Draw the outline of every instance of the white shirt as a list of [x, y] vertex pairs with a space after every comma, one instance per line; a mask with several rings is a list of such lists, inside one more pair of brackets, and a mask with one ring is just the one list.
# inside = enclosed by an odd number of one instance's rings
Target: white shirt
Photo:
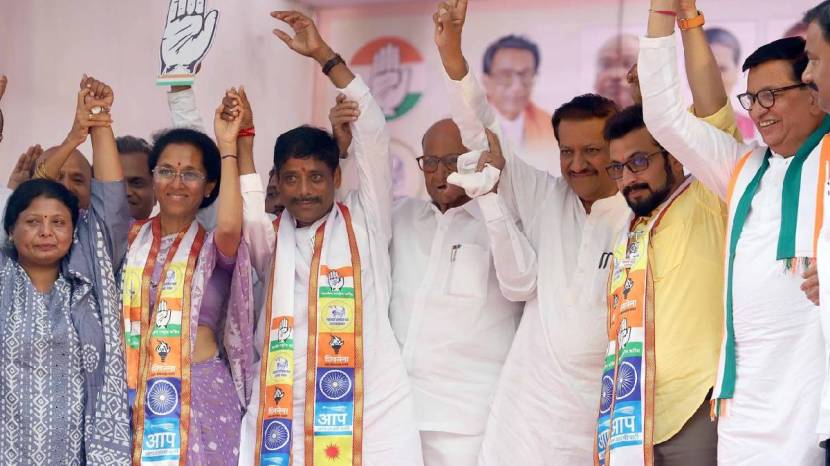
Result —
[[[595, 202], [588, 215], [580, 200], [564, 180], [533, 168], [512, 155], [509, 145], [502, 142], [508, 162], [501, 176], [498, 195], [521, 222], [524, 232], [537, 254], [536, 292], [529, 297], [496, 391], [479, 460], [481, 465], [591, 465], [604, 353], [607, 344], [605, 295], [613, 241], [618, 231], [624, 227], [630, 211], [622, 196], [618, 195]], [[463, 80], [448, 82], [452, 112], [467, 147], [473, 150], [487, 147], [482, 125], [499, 135], [500, 131], [481, 88], [469, 73]], [[502, 281], [524, 282], [533, 271], [519, 267], [505, 268], [496, 263]], [[510, 257], [511, 246], [503, 240], [491, 244], [495, 256]]]
[[489, 409], [489, 401], [521, 315], [522, 304], [509, 301], [502, 295], [492, 264], [485, 219], [475, 199], [443, 213], [431, 202], [412, 198], [399, 201], [393, 213], [393, 238], [390, 250], [392, 261], [392, 295], [390, 314], [393, 329], [402, 349], [404, 362], [412, 384], [419, 430], [438, 431], [473, 435], [483, 433]]
[[[360, 179], [359, 190], [348, 193], [343, 200], [350, 210], [361, 262], [363, 299], [364, 381], [363, 459], [366, 466], [401, 465], [422, 465], [420, 443], [415, 425], [410, 388], [397, 344], [388, 319], [389, 296], [391, 287], [388, 249], [391, 230], [391, 180], [388, 156], [388, 137], [383, 114], [359, 76], [340, 92], [358, 103], [361, 116], [352, 126], [353, 140]], [[304, 465], [304, 392], [306, 374], [307, 300], [311, 247], [309, 239], [312, 229], [304, 228], [297, 231], [297, 258], [295, 304], [295, 359], [293, 443], [294, 466]], [[241, 177], [245, 223], [244, 234], [251, 247], [252, 262], [261, 277], [270, 276], [276, 237], [271, 220], [264, 209], [264, 192], [258, 175], [252, 174]], [[240, 464], [252, 464], [259, 397], [251, 401], [243, 422]], [[254, 344], [263, 345], [264, 311], [258, 321]]]
[[497, 116], [502, 133], [513, 146], [519, 148], [523, 151], [526, 146], [524, 139], [525, 115], [523, 110], [515, 120], [509, 120], [497, 112]]
[[[819, 396], [824, 373], [824, 348], [817, 309], [800, 290], [803, 279], [797, 274], [786, 272], [776, 256], [781, 217], [781, 186], [790, 160], [774, 154], [754, 198], [735, 252], [733, 287], [733, 321], [735, 333], [737, 371], [734, 398], [728, 401], [727, 415], [719, 419], [718, 462], [730, 465], [819, 465], [824, 455], [814, 435], [819, 409]], [[689, 114], [683, 102], [674, 36], [659, 38], [641, 38], [638, 65], [645, 120], [651, 134], [698, 179], [724, 199], [737, 160], [754, 147], [738, 143], [730, 136]]]

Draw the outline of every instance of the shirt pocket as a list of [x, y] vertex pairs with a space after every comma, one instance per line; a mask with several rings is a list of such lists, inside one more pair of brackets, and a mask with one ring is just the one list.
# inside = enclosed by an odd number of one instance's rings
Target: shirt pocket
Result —
[[[648, 252], [654, 256], [651, 259], [652, 271], [655, 282], [660, 282], [677, 268], [683, 260], [687, 245], [689, 241], [689, 236], [692, 229], [683, 222], [674, 221], [670, 223], [663, 224], [657, 233], [652, 232], [651, 247]], [[702, 255], [706, 251], [700, 251]], [[654, 252], [659, 250], [659, 254]]]
[[447, 294], [456, 297], [486, 299], [490, 265], [490, 257], [489, 250], [476, 244], [460, 244], [454, 246], [451, 254], [450, 267], [446, 289]]

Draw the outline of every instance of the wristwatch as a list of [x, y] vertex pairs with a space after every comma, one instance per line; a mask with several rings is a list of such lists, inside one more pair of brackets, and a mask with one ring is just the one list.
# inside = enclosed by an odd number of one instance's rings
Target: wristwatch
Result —
[[705, 24], [705, 19], [704, 15], [702, 11], [697, 11], [697, 16], [690, 18], [678, 18], [677, 23], [681, 31], [685, 31], [691, 29], [701, 27]]

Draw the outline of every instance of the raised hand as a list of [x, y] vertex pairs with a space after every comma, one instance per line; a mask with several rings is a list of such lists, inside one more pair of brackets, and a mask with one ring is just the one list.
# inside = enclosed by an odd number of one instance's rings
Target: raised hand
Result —
[[315, 59], [322, 64], [323, 63], [334, 56], [334, 54], [326, 43], [322, 38], [314, 22], [304, 14], [296, 11], [273, 11], [270, 16], [290, 26], [294, 34], [293, 37], [289, 34], [279, 29], [274, 29], [273, 33], [287, 45], [292, 50], [301, 55]]
[[374, 96], [386, 117], [392, 117], [405, 98], [409, 88], [409, 83], [411, 76], [410, 70], [401, 67], [400, 49], [397, 45], [389, 44], [382, 48], [374, 55], [371, 73], [369, 80], [369, 86]]
[[215, 32], [218, 16], [218, 11], [214, 9], [205, 14], [205, 6], [206, 0], [170, 0], [166, 24], [160, 48], [161, 62], [161, 74], [177, 74], [182, 73], [195, 74], [199, 64], [207, 52]]
[[222, 101], [223, 108], [221, 118], [226, 121], [233, 121], [236, 117], [238, 112], [242, 112], [242, 118], [240, 128], [245, 129], [254, 127], [253, 115], [251, 106], [246, 94], [244, 87], [240, 86], [238, 91], [228, 90], [225, 95]]
[[[222, 153], [221, 155], [236, 154], [236, 142], [243, 118], [244, 110], [238, 105], [227, 110], [224, 104], [224, 97], [223, 103], [218, 106], [215, 112], [214, 125], [215, 134], [217, 145]], [[226, 97], [239, 102], [241, 99], [238, 92], [234, 87], [226, 92]], [[225, 114], [233, 118], [229, 120], [222, 118]]]
[[8, 180], [7, 187], [12, 190], [16, 189], [22, 183], [29, 180], [33, 176], [36, 161], [44, 152], [39, 144], [30, 147], [22, 154], [21, 154], [10, 175]]
[[[85, 98], [85, 103], [89, 103], [95, 100], [99, 105], [101, 109], [92, 108], [92, 113], [108, 112], [111, 110], [114, 100], [114, 94], [110, 86], [103, 82], [84, 74], [80, 84], [80, 89], [89, 89], [90, 93]], [[101, 102], [105, 105], [100, 106]]]
[[328, 281], [330, 288], [334, 291], [338, 291], [345, 285], [345, 280], [337, 271], [331, 270], [328, 275]]
[[503, 170], [506, 163], [498, 137], [493, 132], [488, 129], [485, 129], [486, 135], [488, 140], [489, 150], [482, 153], [482, 154], [477, 165], [476, 171], [479, 172], [483, 170], [485, 165], [488, 164], [500, 170]]
[[434, 40], [439, 49], [450, 47], [454, 48], [461, 49], [461, 41], [463, 26], [465, 22], [468, 0], [449, 0], [439, 3], [437, 11], [433, 14], [434, 30]]
[[345, 95], [341, 94], [336, 98], [336, 105], [330, 109], [329, 118], [331, 123], [333, 135], [338, 145], [341, 158], [347, 158], [348, 154], [348, 150], [352, 141], [352, 133], [350, 124], [358, 120], [360, 113], [357, 102], [351, 101], [347, 101]]
[[[104, 84], [97, 81], [94, 83], [87, 83], [78, 93], [75, 118], [71, 129], [64, 142], [73, 147], [77, 147], [85, 141], [91, 129], [98, 127], [110, 127], [113, 122], [109, 113], [113, 100], [112, 90]], [[93, 88], [102, 96], [100, 99], [93, 96]], [[102, 87], [97, 84], [103, 85]]]

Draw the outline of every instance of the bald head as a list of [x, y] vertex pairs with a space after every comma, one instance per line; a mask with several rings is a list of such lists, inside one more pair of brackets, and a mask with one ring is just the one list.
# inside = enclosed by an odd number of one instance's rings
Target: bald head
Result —
[[[425, 133], [422, 139], [422, 148], [424, 154], [428, 154], [427, 147], [431, 147], [435, 149], [439, 149], [443, 148], [449, 150], [449, 152], [461, 150], [463, 153], [468, 151], [463, 145], [459, 129], [452, 119], [443, 119], [433, 124]], [[435, 156], [440, 154], [431, 154]]]
[[619, 34], [608, 39], [600, 48], [597, 55], [597, 72], [595, 84], [596, 93], [615, 101], [622, 109], [633, 104], [630, 92], [630, 85], [627, 78], [628, 72], [637, 61], [639, 49], [638, 38], [630, 34]]
[[[64, 185], [65, 187], [78, 197], [80, 207], [85, 209], [89, 208], [91, 192], [92, 168], [85, 156], [79, 150], [74, 150], [61, 168], [59, 177], [57, 181]], [[37, 163], [41, 162], [57, 152], [57, 147], [53, 147], [48, 149], [38, 158]]]
[[[450, 208], [465, 204], [469, 199], [461, 187], [446, 183], [448, 175], [456, 170], [456, 159], [469, 150], [463, 145], [459, 129], [451, 119], [445, 119], [433, 124], [426, 132], [422, 140], [423, 158], [421, 164], [424, 174], [426, 188], [434, 204], [443, 212]], [[436, 166], [430, 166], [429, 159], [441, 161]]]

